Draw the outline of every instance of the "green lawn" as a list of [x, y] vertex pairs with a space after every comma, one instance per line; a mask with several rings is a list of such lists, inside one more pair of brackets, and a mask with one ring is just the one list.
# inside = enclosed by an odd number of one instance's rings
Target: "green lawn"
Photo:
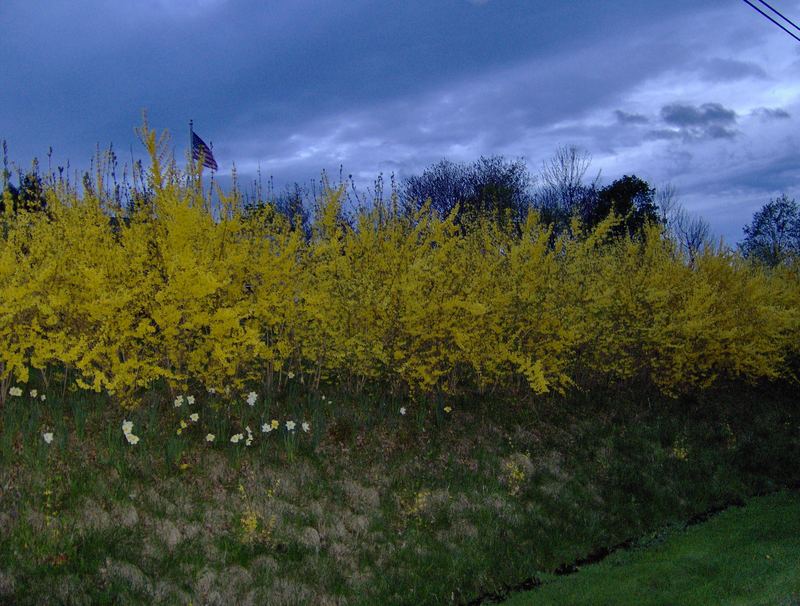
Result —
[[800, 493], [783, 493], [752, 499], [745, 507], [729, 509], [705, 523], [669, 533], [643, 548], [616, 552], [602, 562], [565, 577], [548, 577], [544, 585], [536, 590], [516, 595], [507, 602], [508, 606], [566, 604], [595, 605], [683, 605], [800, 605]]

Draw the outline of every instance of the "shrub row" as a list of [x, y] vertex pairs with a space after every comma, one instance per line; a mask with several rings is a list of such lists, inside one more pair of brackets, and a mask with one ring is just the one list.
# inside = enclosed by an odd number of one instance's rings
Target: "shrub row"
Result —
[[773, 379], [790, 377], [800, 341], [800, 279], [796, 268], [764, 269], [731, 252], [707, 249], [689, 263], [656, 226], [634, 237], [616, 235], [614, 215], [588, 234], [577, 227], [556, 239], [533, 213], [523, 225], [505, 226], [489, 220], [460, 225], [424, 210], [414, 217], [394, 215], [383, 208], [361, 210], [345, 221], [340, 190], [329, 190], [316, 214], [310, 239], [267, 205], [258, 212], [243, 213], [233, 199], [223, 197], [222, 219], [211, 212], [195, 180], [161, 168], [154, 156], [150, 198], [124, 217], [100, 196], [53, 187], [47, 192], [47, 212], [13, 212], [6, 203], [0, 243], [0, 375], [3, 399], [12, 380], [26, 381], [31, 368], [67, 367], [80, 388], [109, 392], [125, 405], [135, 406], [139, 392], [161, 379], [178, 388], [190, 383], [214, 389], [259, 385], [277, 390], [292, 376], [311, 388], [329, 380], [357, 389], [368, 386], [426, 394], [479, 390], [542, 392], [642, 380], [670, 394], [706, 388], [720, 378]]

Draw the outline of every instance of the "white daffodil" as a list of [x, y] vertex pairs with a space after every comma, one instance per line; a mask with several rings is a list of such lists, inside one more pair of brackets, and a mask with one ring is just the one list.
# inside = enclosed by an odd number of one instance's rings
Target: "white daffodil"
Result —
[[272, 431], [272, 427], [270, 423], [264, 423], [261, 427], [261, 431], [264, 433], [268, 433]]
[[301, 426], [303, 431], [307, 433], [310, 431], [310, 424], [307, 422], [303, 422]]
[[207, 442], [213, 442], [215, 439], [215, 435], [210, 433], [208, 433], [205, 438]]
[[126, 439], [130, 444], [134, 445], [138, 443], [139, 441], [139, 437], [131, 433], [126, 433], [125, 435]]
[[207, 389], [208, 393], [213, 395], [216, 394], [216, 389], [212, 387]]
[[195, 397], [191, 395], [188, 395], [186, 399], [188, 404], [192, 406], [195, 402]]
[[253, 406], [254, 406], [256, 402], [258, 397], [256, 393], [251, 391], [247, 396], [246, 400], [248, 405], [252, 407]]
[[9, 395], [13, 396], [18, 397], [22, 396], [22, 389], [18, 387], [11, 387], [9, 390]]
[[122, 424], [122, 429], [124, 434], [127, 435], [131, 433], [132, 431], [133, 426], [133, 422], [126, 420], [124, 420]]
[[230, 439], [230, 440], [233, 444], [237, 443], [244, 438], [243, 434], [239, 433], [233, 435]]
[[290, 370], [287, 374], [288, 379], [293, 379], [295, 375], [295, 373], [291, 371]]
[[288, 421], [287, 421], [285, 425], [287, 430], [290, 431], [294, 431], [296, 424], [294, 421], [290, 420]]
[[199, 415], [198, 413], [194, 413], [190, 415], [189, 418], [192, 422], [197, 422], [199, 419]]
[[399, 410], [400, 414], [402, 415], [406, 415], [406, 409], [405, 407], [401, 407]]
[[43, 401], [46, 401], [46, 396], [45, 394], [41, 394], [40, 398], [42, 402]]
[[54, 434], [51, 432], [46, 432], [42, 434], [44, 440], [48, 445], [52, 442]]
[[35, 399], [38, 395], [38, 391], [36, 389], [32, 389], [30, 392], [30, 396]]
[[182, 395], [180, 395], [176, 397], [174, 401], [174, 405], [175, 407], [179, 407], [182, 406], [183, 402], [184, 399]]

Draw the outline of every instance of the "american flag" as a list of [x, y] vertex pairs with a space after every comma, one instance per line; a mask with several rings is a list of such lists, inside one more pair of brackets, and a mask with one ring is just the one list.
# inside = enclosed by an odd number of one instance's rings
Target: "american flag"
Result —
[[192, 157], [194, 161], [199, 161], [202, 155], [202, 165], [214, 171], [218, 170], [218, 166], [210, 148], [206, 144], [198, 135], [192, 132]]

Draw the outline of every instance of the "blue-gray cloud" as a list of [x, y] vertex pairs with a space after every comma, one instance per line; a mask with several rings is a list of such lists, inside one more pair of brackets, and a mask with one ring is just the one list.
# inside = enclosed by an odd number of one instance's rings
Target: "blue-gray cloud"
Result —
[[734, 81], [749, 78], [760, 80], [769, 79], [765, 69], [756, 63], [749, 61], [744, 61], [727, 58], [713, 58], [701, 64], [699, 71], [702, 79], [712, 82], [723, 82]]

